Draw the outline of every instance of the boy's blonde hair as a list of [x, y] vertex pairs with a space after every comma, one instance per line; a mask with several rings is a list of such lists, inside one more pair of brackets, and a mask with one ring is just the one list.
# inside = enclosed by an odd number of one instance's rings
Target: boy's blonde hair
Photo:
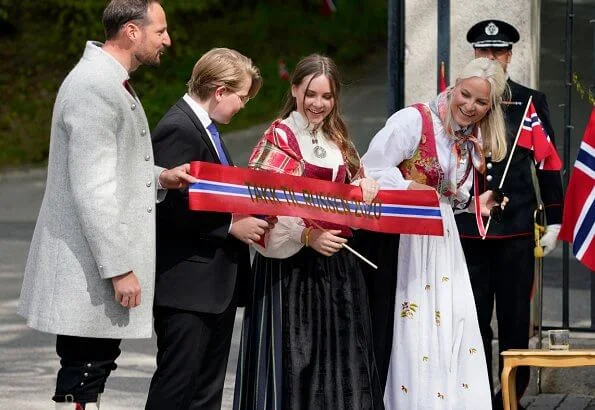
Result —
[[188, 88], [188, 93], [192, 96], [196, 96], [202, 101], [207, 100], [218, 87], [223, 86], [234, 92], [240, 91], [247, 75], [252, 80], [250, 89], [248, 95], [249, 98], [253, 98], [258, 92], [262, 85], [262, 79], [258, 68], [254, 66], [251, 60], [237, 51], [232, 49], [224, 48], [214, 48], [203, 55], [196, 63], [193, 69], [191, 77], [187, 84]]

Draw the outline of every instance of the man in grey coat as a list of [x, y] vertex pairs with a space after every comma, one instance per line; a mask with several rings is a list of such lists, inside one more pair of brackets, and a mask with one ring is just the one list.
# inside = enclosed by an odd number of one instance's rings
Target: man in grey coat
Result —
[[197, 180], [188, 175], [189, 164], [167, 170], [154, 165], [148, 123], [140, 101], [128, 83], [129, 74], [143, 64], [154, 66], [159, 65], [161, 53], [171, 44], [167, 29], [165, 14], [158, 0], [111, 0], [103, 12], [106, 43], [88, 42], [82, 58], [61, 85], [55, 103], [52, 120], [46, 189], [31, 245], [18, 310], [30, 327], [57, 335], [56, 351], [61, 360], [54, 398], [57, 408], [99, 408], [99, 396], [120, 352], [119, 347], [122, 338], [149, 338], [152, 333], [152, 307], [155, 267], [155, 203], [164, 198], [167, 188], [180, 189]]

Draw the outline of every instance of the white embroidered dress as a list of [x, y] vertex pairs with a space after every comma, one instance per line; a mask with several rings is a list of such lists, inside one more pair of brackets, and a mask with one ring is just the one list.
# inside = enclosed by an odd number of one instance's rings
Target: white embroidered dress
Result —
[[[384, 401], [387, 410], [444, 409], [458, 409], [479, 410], [492, 408], [485, 360], [472, 290], [450, 199], [441, 196], [440, 204], [444, 227], [444, 236], [401, 235], [398, 253], [398, 274], [395, 306], [393, 343]], [[378, 180], [382, 189], [406, 189], [410, 182], [404, 179], [397, 165], [414, 155], [421, 139], [422, 119], [418, 109], [410, 107], [399, 111], [389, 118], [384, 128], [377, 133], [362, 160], [369, 176]], [[453, 142], [446, 133], [438, 116], [432, 113], [438, 160], [447, 180], [463, 179], [469, 159], [467, 154], [459, 162], [451, 152]], [[459, 202], [467, 203], [473, 172], [455, 193]]]

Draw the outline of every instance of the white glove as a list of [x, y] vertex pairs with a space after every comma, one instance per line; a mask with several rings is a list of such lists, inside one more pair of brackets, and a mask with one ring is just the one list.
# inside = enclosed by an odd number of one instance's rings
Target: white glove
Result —
[[547, 224], [545, 234], [541, 237], [540, 242], [544, 252], [544, 256], [548, 255], [557, 245], [557, 239], [561, 228], [561, 224], [553, 224], [548, 226]]

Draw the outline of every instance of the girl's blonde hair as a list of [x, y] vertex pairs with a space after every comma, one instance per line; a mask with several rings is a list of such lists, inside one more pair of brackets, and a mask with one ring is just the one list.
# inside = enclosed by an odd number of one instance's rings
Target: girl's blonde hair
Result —
[[[455, 87], [459, 85], [462, 80], [475, 77], [484, 79], [490, 84], [490, 98], [491, 107], [484, 117], [476, 124], [480, 127], [483, 143], [484, 153], [487, 155], [491, 153], [491, 156], [494, 161], [501, 161], [506, 155], [507, 148], [506, 133], [503, 111], [501, 106], [504, 93], [508, 91], [508, 87], [505, 74], [503, 69], [499, 62], [482, 57], [473, 60], [464, 67], [457, 79]], [[450, 129], [452, 129], [453, 121], [450, 105], [452, 100], [452, 93], [448, 96], [449, 100], [449, 108], [446, 115], [446, 122]]]
[[213, 48], [202, 56], [196, 63], [193, 69], [191, 77], [187, 85], [189, 94], [197, 97], [202, 101], [207, 100], [218, 87], [223, 86], [234, 92], [240, 91], [247, 75], [252, 80], [250, 89], [248, 95], [249, 98], [253, 98], [258, 92], [262, 85], [262, 79], [259, 71], [249, 58], [235, 50], [226, 48]]

